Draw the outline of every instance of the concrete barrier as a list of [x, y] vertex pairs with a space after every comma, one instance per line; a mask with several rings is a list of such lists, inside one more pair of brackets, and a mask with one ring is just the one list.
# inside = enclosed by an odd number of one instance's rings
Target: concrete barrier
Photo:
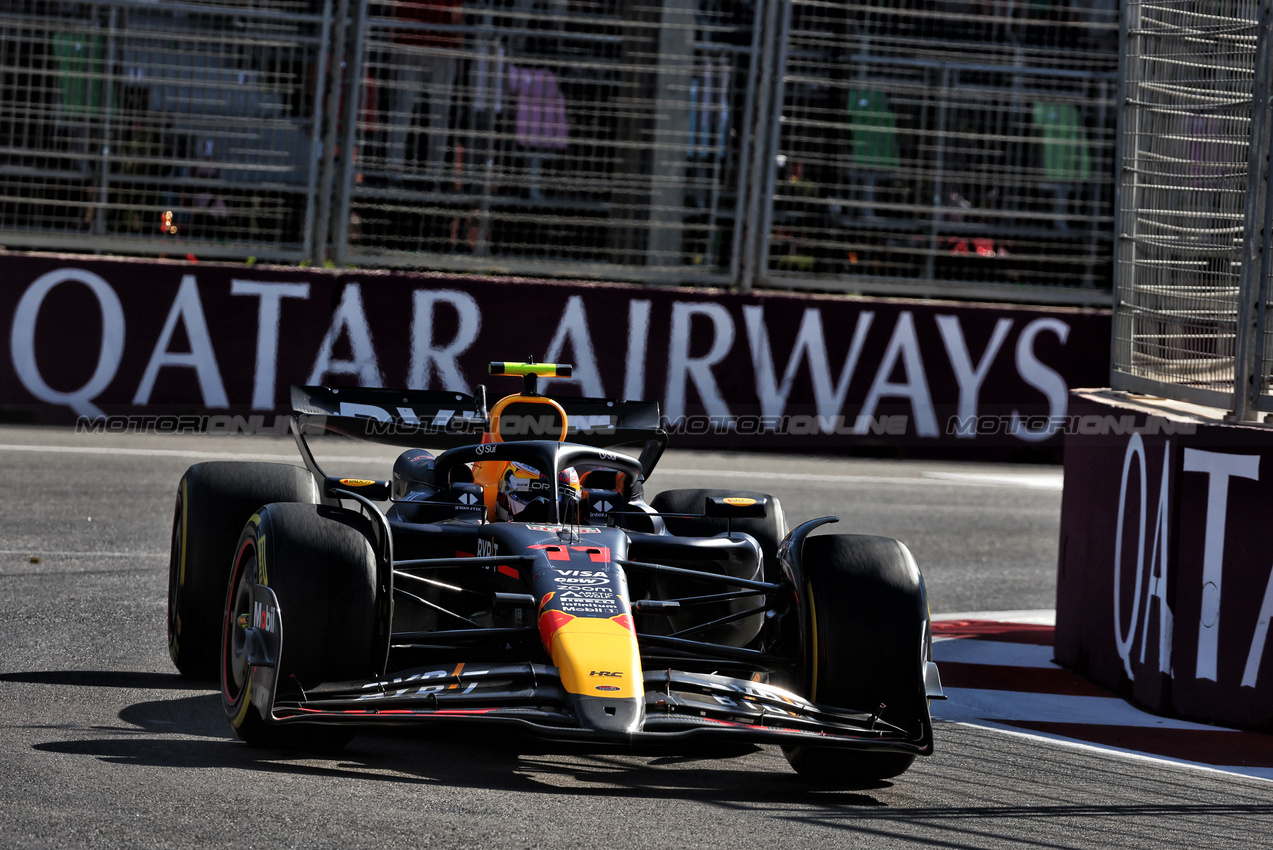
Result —
[[1083, 425], [1066, 436], [1055, 641], [1056, 660], [1156, 712], [1255, 730], [1273, 730], [1273, 652], [1266, 652], [1273, 607], [1273, 431], [1261, 427], [1226, 424], [1183, 412], [1155, 409], [1107, 391], [1072, 392], [1070, 411]]
[[262, 418], [287, 409], [289, 384], [374, 385], [463, 390], [485, 381], [494, 395], [517, 388], [486, 377], [486, 360], [533, 357], [574, 363], [574, 377], [543, 382], [547, 392], [658, 400], [676, 445], [779, 446], [818, 451], [872, 447], [1004, 457], [1039, 448], [1058, 451], [1067, 426], [1068, 387], [1105, 380], [1108, 370], [1109, 311], [821, 296], [758, 292], [743, 296], [723, 291], [377, 271], [335, 271], [4, 254], [0, 324], [8, 333], [6, 356], [0, 356], [0, 406], [8, 417], [36, 421], [183, 413]]

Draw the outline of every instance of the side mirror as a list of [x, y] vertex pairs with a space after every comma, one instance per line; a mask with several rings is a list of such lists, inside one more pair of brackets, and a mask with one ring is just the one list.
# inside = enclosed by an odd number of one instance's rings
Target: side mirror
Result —
[[380, 481], [368, 479], [327, 477], [324, 482], [324, 493], [329, 496], [338, 496], [334, 491], [344, 490], [361, 495], [373, 501], [383, 501], [390, 498], [391, 488], [389, 481]]
[[705, 515], [709, 517], [725, 518], [730, 519], [734, 518], [763, 517], [767, 514], [769, 499], [765, 497], [721, 496], [721, 497], [706, 497]]

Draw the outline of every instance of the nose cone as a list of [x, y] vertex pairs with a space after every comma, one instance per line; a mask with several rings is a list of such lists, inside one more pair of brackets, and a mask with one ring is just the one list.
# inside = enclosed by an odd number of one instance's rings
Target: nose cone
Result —
[[574, 698], [574, 708], [581, 727], [592, 731], [611, 734], [617, 737], [622, 737], [641, 730], [644, 719], [644, 706], [642, 698], [618, 698], [612, 699], [602, 696], [576, 696]]
[[644, 720], [644, 692], [636, 636], [629, 627], [607, 618], [574, 618], [551, 635], [551, 655], [561, 677], [563, 688], [571, 697], [581, 726], [586, 729], [623, 734], [639, 731]]

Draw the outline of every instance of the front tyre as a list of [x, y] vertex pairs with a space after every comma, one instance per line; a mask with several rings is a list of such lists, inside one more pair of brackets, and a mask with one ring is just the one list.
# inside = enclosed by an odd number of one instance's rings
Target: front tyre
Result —
[[[925, 666], [931, 655], [928, 606], [922, 577], [907, 547], [894, 539], [864, 535], [826, 535], [806, 539], [801, 559], [806, 579], [805, 695], [814, 703], [860, 711], [877, 711], [881, 720], [904, 729], [912, 740], [930, 740], [931, 731], [924, 678]], [[867, 785], [902, 774], [916, 758], [913, 754], [796, 746], [783, 749], [794, 770], [809, 779], [842, 785]]]
[[171, 659], [184, 677], [213, 680], [218, 677], [221, 625], [226, 585], [242, 527], [260, 506], [273, 502], [317, 503], [318, 495], [314, 478], [306, 469], [284, 464], [232, 462], [208, 462], [190, 466], [178, 485], [170, 554], [168, 609], [168, 645]]
[[361, 514], [333, 507], [298, 504], [270, 504], [253, 516], [240, 535], [225, 599], [221, 657], [222, 702], [226, 715], [239, 738], [254, 746], [276, 748], [335, 749], [345, 745], [354, 735], [347, 727], [276, 724], [262, 715], [262, 679], [271, 672], [249, 665], [246, 625], [259, 623], [259, 612], [253, 607], [257, 585], [271, 589], [278, 603], [277, 618], [282, 639], [276, 671], [278, 692], [295, 692], [318, 683], [359, 679], [375, 676], [376, 594], [376, 558], [369, 539], [370, 525]]

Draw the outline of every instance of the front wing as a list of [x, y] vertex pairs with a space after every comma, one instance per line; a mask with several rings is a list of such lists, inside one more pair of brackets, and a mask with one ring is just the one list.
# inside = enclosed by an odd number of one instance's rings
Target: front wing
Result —
[[459, 664], [443, 668], [420, 668], [369, 681], [324, 684], [305, 690], [292, 686], [293, 693], [275, 695], [269, 716], [278, 725], [349, 723], [375, 725], [475, 722], [510, 725], [545, 739], [645, 745], [703, 739], [723, 739], [785, 745], [810, 745], [926, 755], [932, 753], [932, 729], [926, 715], [918, 732], [902, 730], [869, 714], [819, 706], [783, 689], [766, 684], [722, 676], [670, 670], [644, 672], [645, 716], [641, 731], [617, 736], [580, 728], [575, 716], [563, 708], [567, 703], [556, 667], [530, 663], [522, 664]]

